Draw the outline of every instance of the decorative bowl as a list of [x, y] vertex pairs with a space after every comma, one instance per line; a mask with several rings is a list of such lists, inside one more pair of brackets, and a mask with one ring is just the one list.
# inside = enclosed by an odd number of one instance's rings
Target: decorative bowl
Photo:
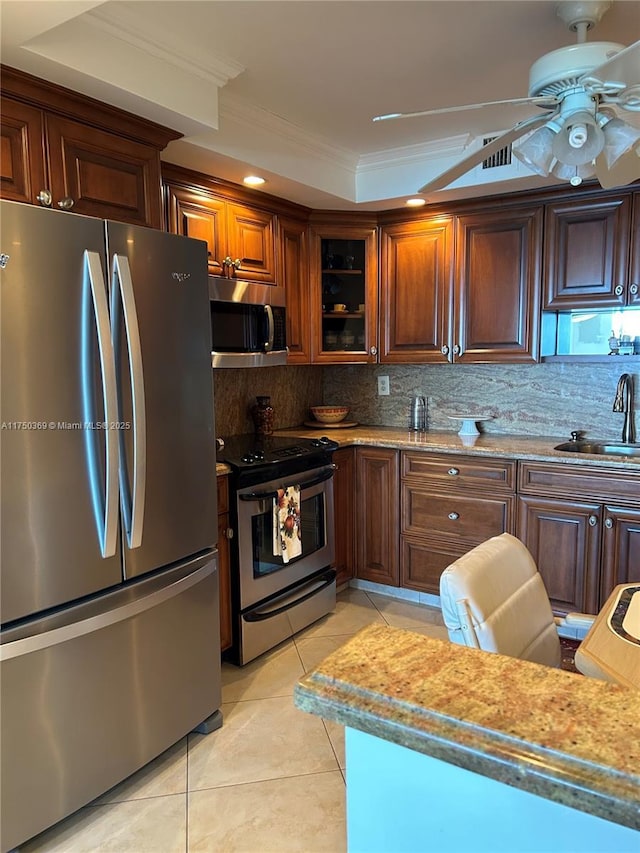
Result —
[[314, 406], [309, 408], [314, 418], [321, 423], [337, 423], [345, 419], [349, 411], [349, 407], [339, 406]]

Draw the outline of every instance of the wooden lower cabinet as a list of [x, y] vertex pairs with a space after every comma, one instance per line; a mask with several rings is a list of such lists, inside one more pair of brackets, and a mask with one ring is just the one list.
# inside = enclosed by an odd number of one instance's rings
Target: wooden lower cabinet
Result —
[[232, 622], [230, 576], [230, 552], [229, 539], [232, 533], [229, 522], [228, 476], [217, 476], [218, 511], [218, 559], [220, 614], [220, 628], [221, 652], [232, 646]]
[[599, 533], [601, 522], [601, 507], [597, 504], [559, 501], [535, 497], [519, 497], [519, 537], [526, 545], [533, 557], [544, 581], [554, 612], [565, 613], [572, 611], [595, 613], [598, 608]]
[[401, 543], [400, 576], [402, 586], [438, 595], [441, 572], [454, 560], [487, 538], [514, 530], [516, 509], [515, 485], [516, 463], [510, 460], [480, 458], [416, 452], [402, 452], [401, 511]]
[[398, 550], [399, 546], [399, 481], [398, 450], [382, 448], [360, 448], [356, 449], [356, 522], [357, 534], [356, 557], [356, 574], [358, 578], [392, 586], [399, 586]]
[[336, 466], [334, 478], [335, 554], [334, 567], [337, 573], [337, 586], [348, 582], [355, 575], [355, 448], [343, 448], [336, 451], [333, 455], [333, 461]]
[[547, 463], [528, 463], [520, 462], [518, 521], [519, 536], [532, 553], [544, 580], [555, 612], [561, 614], [571, 611], [596, 613], [618, 583], [640, 581], [640, 471]]

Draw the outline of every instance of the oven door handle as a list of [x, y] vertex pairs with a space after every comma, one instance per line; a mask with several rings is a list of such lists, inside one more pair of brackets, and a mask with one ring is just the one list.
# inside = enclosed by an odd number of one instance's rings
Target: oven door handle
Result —
[[[300, 489], [310, 488], [332, 478], [337, 467], [335, 464], [331, 464], [328, 469], [316, 477], [310, 480], [299, 483]], [[239, 499], [243, 501], [258, 501], [268, 499], [275, 499], [279, 496], [277, 490], [265, 492], [254, 492], [238, 495]]]
[[254, 610], [242, 615], [243, 619], [248, 622], [256, 622], [263, 621], [281, 614], [311, 598], [336, 581], [336, 571], [333, 569], [328, 569], [325, 573], [313, 579], [311, 590], [296, 598], [288, 597], [284, 603], [274, 609]]

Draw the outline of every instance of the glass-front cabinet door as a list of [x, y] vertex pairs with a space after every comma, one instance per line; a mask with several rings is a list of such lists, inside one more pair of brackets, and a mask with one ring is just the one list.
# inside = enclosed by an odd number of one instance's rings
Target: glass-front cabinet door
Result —
[[378, 349], [377, 331], [378, 323], [377, 254], [375, 228], [346, 228], [336, 227], [330, 230], [312, 231], [312, 309], [313, 361], [328, 363], [353, 362], [376, 362]]

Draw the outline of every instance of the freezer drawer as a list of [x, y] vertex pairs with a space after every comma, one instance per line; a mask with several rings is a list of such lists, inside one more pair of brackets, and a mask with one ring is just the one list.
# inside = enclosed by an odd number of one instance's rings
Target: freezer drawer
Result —
[[8, 851], [95, 798], [168, 748], [221, 706], [217, 555], [209, 551], [207, 556], [142, 582], [130, 588], [87, 604], [85, 618], [73, 607], [73, 619], [55, 627], [6, 642], [0, 647], [1, 715], [2, 852]]

